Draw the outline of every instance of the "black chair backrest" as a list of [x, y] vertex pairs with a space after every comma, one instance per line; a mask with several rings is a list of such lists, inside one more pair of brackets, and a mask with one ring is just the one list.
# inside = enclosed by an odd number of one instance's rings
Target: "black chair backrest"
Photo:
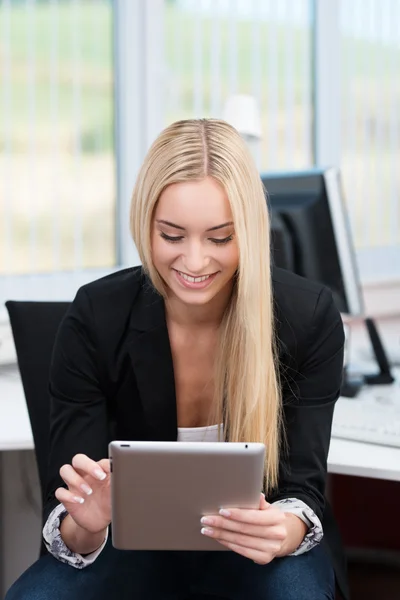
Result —
[[49, 425], [50, 407], [48, 385], [50, 363], [55, 338], [59, 325], [69, 306], [69, 302], [41, 302], [7, 301], [6, 305], [9, 315], [23, 387], [33, 434], [36, 458], [43, 501], [45, 493], [49, 447]]

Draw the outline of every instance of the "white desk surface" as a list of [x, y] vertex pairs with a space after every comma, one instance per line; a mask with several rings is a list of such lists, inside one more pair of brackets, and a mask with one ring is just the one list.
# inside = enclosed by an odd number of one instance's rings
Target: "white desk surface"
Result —
[[0, 367], [0, 451], [33, 449], [33, 443], [32, 432], [21, 381], [17, 372], [4, 372]]
[[[328, 468], [330, 473], [368, 477], [398, 481], [400, 482], [400, 448], [394, 448], [364, 443], [332, 438], [328, 460]], [[0, 368], [0, 451], [33, 449], [32, 433], [21, 382], [17, 374], [3, 374]]]

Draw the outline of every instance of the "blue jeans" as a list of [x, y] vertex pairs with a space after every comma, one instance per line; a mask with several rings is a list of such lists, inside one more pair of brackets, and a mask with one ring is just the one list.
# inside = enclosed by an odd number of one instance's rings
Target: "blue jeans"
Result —
[[318, 546], [306, 554], [295, 557], [278, 558], [267, 565], [257, 565], [250, 560], [232, 552], [145, 552], [115, 550], [109, 542], [94, 564], [80, 570], [62, 563], [49, 555], [42, 557], [27, 570], [14, 584], [7, 593], [5, 600], [196, 600], [204, 599], [229, 600], [334, 600], [334, 574], [324, 547]]

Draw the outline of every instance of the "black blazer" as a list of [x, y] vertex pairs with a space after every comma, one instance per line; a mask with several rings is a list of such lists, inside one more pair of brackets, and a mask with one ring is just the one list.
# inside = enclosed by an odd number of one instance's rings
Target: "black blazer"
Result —
[[[177, 417], [173, 365], [164, 309], [164, 301], [155, 291], [139, 266], [113, 274], [84, 286], [78, 292], [59, 329], [53, 353], [49, 384], [51, 399], [50, 449], [47, 497], [44, 509], [45, 520], [57, 503], [53, 491], [63, 483], [59, 475], [60, 465], [70, 462], [75, 453], [85, 453], [96, 461], [108, 456], [108, 442], [113, 439], [142, 440], [177, 440]], [[288, 453], [281, 458], [279, 487], [267, 500], [272, 501], [292, 496], [304, 501], [324, 522], [325, 542], [331, 550], [337, 576], [343, 588], [343, 568], [339, 565], [340, 551], [337, 541], [328, 538], [327, 532], [336, 530], [326, 520], [324, 494], [328, 453], [334, 404], [339, 394], [342, 375], [344, 334], [340, 315], [327, 288], [275, 267], [273, 271], [273, 287]]]

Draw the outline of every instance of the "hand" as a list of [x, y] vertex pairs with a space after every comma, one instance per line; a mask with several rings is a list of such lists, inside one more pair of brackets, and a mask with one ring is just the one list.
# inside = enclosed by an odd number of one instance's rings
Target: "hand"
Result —
[[222, 509], [217, 516], [206, 516], [201, 519], [201, 523], [205, 526], [202, 530], [203, 534], [213, 538], [221, 544], [259, 564], [266, 564], [270, 562], [280, 553], [287, 536], [286, 519], [285, 515], [279, 508], [275, 508], [265, 501], [265, 496], [261, 494], [259, 509]]
[[98, 533], [107, 528], [111, 521], [110, 467], [109, 459], [102, 459], [97, 463], [84, 454], [76, 454], [72, 460], [72, 465], [66, 464], [61, 467], [60, 475], [69, 488], [60, 487], [56, 490], [55, 496], [65, 507], [72, 519], [81, 527], [91, 533]]

